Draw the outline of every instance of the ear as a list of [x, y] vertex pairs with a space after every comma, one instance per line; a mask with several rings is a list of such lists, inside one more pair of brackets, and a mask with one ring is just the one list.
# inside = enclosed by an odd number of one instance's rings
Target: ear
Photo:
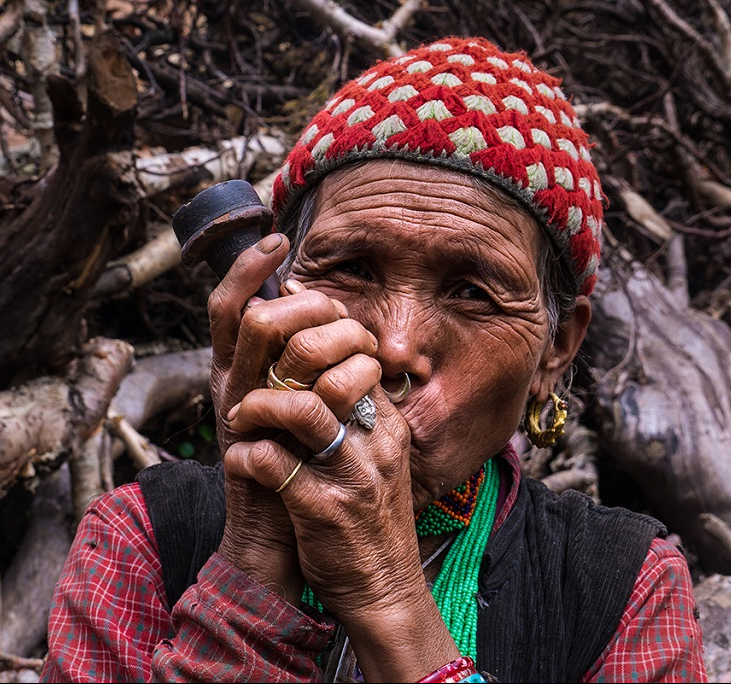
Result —
[[554, 391], [555, 386], [567, 370], [575, 357], [585, 337], [591, 318], [591, 305], [587, 296], [581, 295], [576, 299], [576, 305], [569, 318], [559, 325], [555, 339], [549, 342], [543, 353], [539, 364], [530, 386], [530, 395], [535, 397], [540, 403], [547, 402], [549, 393]]

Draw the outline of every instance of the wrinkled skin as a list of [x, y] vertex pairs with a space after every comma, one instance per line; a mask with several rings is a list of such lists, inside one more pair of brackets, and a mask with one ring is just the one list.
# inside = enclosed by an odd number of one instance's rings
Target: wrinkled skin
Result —
[[[266, 302], [251, 295], [282, 262], [290, 245], [284, 237], [274, 234], [243, 254], [209, 299], [213, 347], [212, 389], [220, 424], [219, 437], [225, 453], [227, 520], [220, 554], [297, 606], [305, 580], [347, 631], [367, 681], [415, 681], [459, 655], [430, 594], [420, 564], [430, 542], [418, 543], [412, 513], [464, 481], [510, 440], [532, 395], [544, 401], [577, 352], [590, 318], [589, 301], [580, 296], [574, 313], [551, 341], [537, 269], [540, 227], [528, 213], [497, 196], [480, 193], [466, 176], [451, 170], [380, 160], [331, 173], [320, 185], [314, 223], [295, 259], [281, 298]], [[309, 455], [328, 446], [358, 400], [370, 392], [379, 411], [373, 431], [350, 422], [344, 444], [325, 463], [307, 462]], [[266, 371], [275, 361], [277, 376], [315, 383], [312, 391], [266, 390]], [[382, 389], [396, 390], [405, 371], [412, 377], [413, 389], [403, 402], [392, 406]], [[306, 461], [286, 488], [275, 494], [301, 457]]]

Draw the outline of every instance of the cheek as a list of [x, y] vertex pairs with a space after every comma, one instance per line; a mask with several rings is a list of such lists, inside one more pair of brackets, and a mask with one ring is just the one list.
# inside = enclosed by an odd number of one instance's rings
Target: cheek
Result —
[[488, 458], [501, 451], [511, 438], [524, 414], [530, 385], [537, 363], [535, 351], [524, 344], [498, 344], [494, 341], [478, 347], [475, 342], [450, 356], [437, 369], [429, 383], [420, 390], [402, 411], [412, 430], [414, 448], [412, 452], [412, 475], [415, 485], [415, 495], [428, 501], [437, 498], [465, 480]]
[[[525, 357], [522, 363], [497, 355], [484, 357], [471, 358], [468, 362], [444, 365], [433, 379], [429, 392], [432, 397], [429, 415], [440, 414], [441, 429], [453, 434], [465, 436], [460, 441], [469, 441], [483, 448], [501, 448], [515, 430], [522, 416], [527, 399], [529, 387], [535, 368]], [[434, 428], [437, 432], [439, 427], [435, 424]], [[468, 352], [464, 355], [469, 358]]]

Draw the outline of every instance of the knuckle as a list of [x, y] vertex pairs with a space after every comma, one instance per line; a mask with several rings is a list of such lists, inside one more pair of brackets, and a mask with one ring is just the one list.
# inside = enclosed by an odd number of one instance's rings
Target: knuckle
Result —
[[287, 345], [292, 356], [300, 361], [307, 362], [313, 361], [316, 357], [320, 346], [311, 334], [306, 331], [299, 331], [292, 336]]
[[264, 471], [269, 470], [276, 464], [278, 457], [276, 443], [270, 440], [261, 440], [250, 444], [249, 457], [256, 468]]
[[335, 400], [340, 399], [346, 394], [347, 388], [347, 379], [343, 377], [346, 373], [340, 370], [332, 370], [320, 376], [316, 384], [318, 393], [326, 400]]
[[289, 400], [292, 404], [292, 415], [294, 420], [298, 423], [308, 426], [310, 429], [317, 430], [327, 424], [327, 415], [328, 409], [322, 401], [315, 393], [301, 391], [290, 393]]
[[224, 313], [227, 308], [227, 301], [222, 292], [220, 287], [213, 290], [209, 296], [207, 302], [207, 309], [209, 317], [214, 320], [223, 317]]
[[263, 332], [272, 328], [274, 323], [272, 315], [268, 312], [268, 307], [259, 305], [261, 306], [248, 306], [244, 309], [242, 317], [241, 327], [249, 329], [253, 333]]

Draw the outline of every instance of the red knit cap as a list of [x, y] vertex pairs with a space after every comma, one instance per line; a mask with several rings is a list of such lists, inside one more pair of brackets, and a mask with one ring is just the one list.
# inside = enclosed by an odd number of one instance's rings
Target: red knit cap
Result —
[[596, 169], [590, 160], [588, 135], [581, 129], [575, 111], [562, 92], [557, 79], [535, 68], [523, 54], [504, 53], [485, 39], [449, 37], [377, 64], [340, 89], [313, 119], [289, 155], [274, 184], [273, 203], [276, 224], [280, 231], [295, 200], [310, 186], [333, 169], [354, 161], [377, 158], [393, 158], [445, 166], [479, 176], [498, 184], [529, 208], [567, 258], [575, 280], [577, 293], [589, 294], [594, 287], [599, 259], [604, 198]]

